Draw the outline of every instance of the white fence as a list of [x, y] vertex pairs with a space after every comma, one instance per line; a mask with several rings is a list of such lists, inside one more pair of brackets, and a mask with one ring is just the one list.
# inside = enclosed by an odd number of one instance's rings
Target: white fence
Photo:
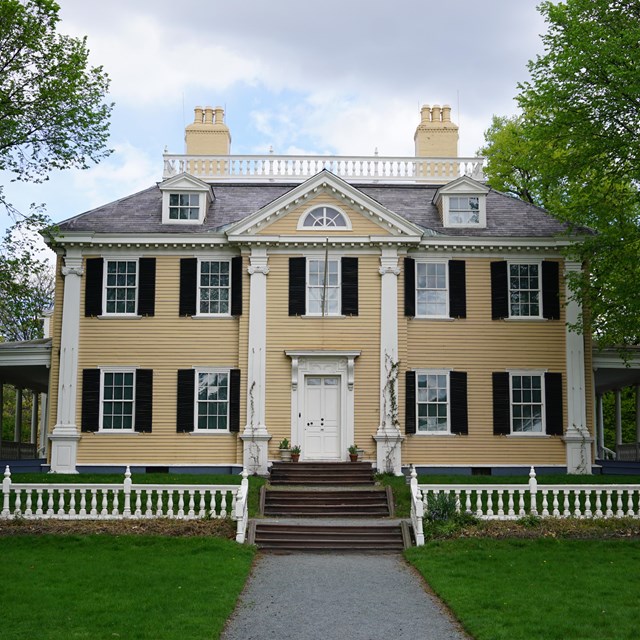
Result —
[[101, 520], [170, 518], [184, 520], [229, 517], [237, 521], [236, 540], [241, 543], [245, 541], [248, 516], [248, 472], [243, 469], [241, 485], [155, 484], [134, 484], [131, 479], [131, 473], [128, 466], [122, 484], [72, 483], [12, 483], [10, 469], [7, 465], [2, 484], [2, 507], [0, 519], [24, 518], [29, 519]]
[[423, 518], [432, 498], [442, 494], [455, 497], [456, 511], [471, 514], [481, 519], [514, 520], [530, 515], [546, 518], [601, 518], [624, 517], [640, 518], [640, 485], [620, 484], [568, 484], [538, 485], [535, 469], [531, 467], [528, 484], [418, 484], [416, 470], [412, 469], [410, 485], [411, 497], [411, 516], [417, 546], [424, 545]]
[[209, 181], [272, 181], [301, 182], [325, 169], [347, 180], [355, 182], [420, 182], [437, 184], [466, 175], [480, 181], [484, 179], [483, 169], [484, 159], [479, 157], [443, 158], [363, 156], [341, 156], [245, 155], [200, 156], [164, 153], [163, 180], [184, 172]]

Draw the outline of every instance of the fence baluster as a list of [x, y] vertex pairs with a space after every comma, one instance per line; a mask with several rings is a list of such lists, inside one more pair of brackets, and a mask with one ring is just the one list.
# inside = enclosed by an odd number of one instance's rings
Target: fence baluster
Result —
[[612, 505], [612, 490], [606, 490], [606, 510], [605, 517], [611, 517], [613, 516]]
[[556, 489], [554, 489], [553, 492], [553, 516], [556, 517], [560, 517], [559, 504], [558, 496], [560, 492]]
[[602, 495], [602, 491], [598, 489], [597, 488], [595, 492], [596, 494], [596, 509], [595, 516], [600, 519], [603, 515], [602, 510], [602, 501], [601, 499]]
[[178, 490], [178, 512], [177, 517], [179, 518], [183, 518], [184, 516], [184, 490]]
[[625, 514], [629, 517], [634, 517], [635, 513], [634, 512], [633, 491], [631, 489], [627, 489], [627, 514]]
[[503, 518], [504, 516], [503, 494], [503, 491], [499, 489], [498, 491], [497, 489], [498, 505], [498, 512], [497, 514], [499, 518]]
[[616, 492], [617, 496], [617, 506], [616, 517], [623, 517], [624, 513], [622, 507], [622, 491], [618, 489]]
[[487, 490], [487, 510], [486, 515], [490, 517], [494, 515], [493, 508], [493, 491], [494, 490], [491, 489]]
[[156, 515], [161, 518], [164, 514], [163, 505], [163, 498], [164, 494], [162, 490], [158, 489], [157, 492]]
[[25, 513], [24, 514], [25, 517], [28, 517], [32, 515], [32, 498], [31, 491], [27, 490], [26, 493]]
[[43, 507], [43, 490], [41, 489], [37, 489], [36, 491], [37, 495], [36, 510], [36, 516], [42, 516], [43, 514], [42, 505]]
[[564, 506], [563, 517], [569, 517], [571, 516], [570, 507], [569, 494], [569, 490], [564, 489], [566, 490], [563, 490], [564, 498]]
[[584, 517], [589, 518], [593, 517], [592, 516], [591, 505], [591, 491], [587, 489], [584, 493], [585, 493], [585, 506]]
[[134, 515], [138, 518], [141, 517], [142, 494], [142, 490], [138, 488], [134, 489], [136, 499], [135, 500], [135, 511]]
[[189, 518], [193, 518], [195, 515], [194, 507], [195, 505], [195, 499], [194, 497], [195, 493], [193, 489], [189, 490], [189, 495], [188, 516]]
[[167, 494], [167, 516], [170, 518], [174, 518], [173, 501], [173, 491], [168, 489]]
[[514, 504], [514, 490], [509, 488], [508, 493], [508, 517], [512, 518], [515, 517]]
[[153, 516], [153, 511], [152, 490], [147, 489], [146, 494], [146, 504], [145, 517], [150, 518]]
[[542, 517], [548, 517], [549, 515], [548, 504], [548, 490], [544, 488], [541, 490], [542, 496]]
[[56, 515], [63, 516], [65, 515], [65, 500], [64, 491], [62, 488], [58, 493], [59, 496], [58, 501], [58, 514]]
[[76, 511], [76, 491], [72, 489], [70, 493], [69, 506], [68, 516], [73, 517], [77, 516]]
[[79, 515], [82, 516], [86, 516], [86, 489], [82, 488], [80, 490], [80, 510]]
[[221, 518], [225, 518], [227, 514], [227, 498], [226, 491], [221, 491], [220, 515]]

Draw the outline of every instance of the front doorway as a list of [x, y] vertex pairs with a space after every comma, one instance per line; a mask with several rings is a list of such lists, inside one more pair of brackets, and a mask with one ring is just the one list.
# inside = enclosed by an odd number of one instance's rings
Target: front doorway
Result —
[[341, 458], [341, 376], [327, 376], [305, 375], [304, 428], [304, 438], [302, 447], [306, 458], [317, 460], [337, 460]]

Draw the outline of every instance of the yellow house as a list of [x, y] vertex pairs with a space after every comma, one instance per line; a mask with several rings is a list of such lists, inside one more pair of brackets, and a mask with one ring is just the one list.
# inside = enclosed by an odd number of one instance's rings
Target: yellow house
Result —
[[355, 443], [380, 471], [399, 473], [409, 464], [421, 471], [503, 473], [530, 466], [591, 473], [593, 416], [590, 345], [568, 327], [580, 310], [566, 295], [565, 274], [581, 267], [562, 258], [570, 239], [564, 226], [540, 209], [489, 189], [483, 182], [482, 159], [457, 157], [458, 126], [451, 122], [449, 106], [424, 106], [415, 136], [416, 157], [230, 156], [231, 137], [220, 108], [196, 108], [194, 123], [186, 128], [186, 155], [165, 154], [162, 182], [59, 224], [57, 286], [55, 305], [51, 383], [51, 471], [58, 472], [104, 469], [236, 470], [266, 473], [282, 438], [302, 447], [301, 460], [342, 461]]

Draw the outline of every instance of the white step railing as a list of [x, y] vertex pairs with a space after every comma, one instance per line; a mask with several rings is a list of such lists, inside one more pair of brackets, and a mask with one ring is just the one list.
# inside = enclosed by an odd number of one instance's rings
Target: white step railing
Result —
[[430, 498], [440, 495], [454, 496], [457, 513], [469, 513], [481, 519], [514, 520], [530, 515], [546, 518], [607, 518], [620, 517], [640, 518], [640, 485], [622, 484], [560, 484], [538, 485], [535, 469], [531, 467], [529, 484], [418, 484], [415, 468], [411, 471], [411, 515], [417, 547], [424, 544], [422, 517], [428, 511]]
[[128, 466], [122, 484], [70, 483], [13, 483], [10, 470], [7, 465], [2, 484], [2, 508], [0, 512], [0, 519], [24, 519], [107, 520], [167, 518], [184, 520], [208, 518], [231, 518], [238, 521], [236, 540], [244, 542], [247, 525], [248, 472], [243, 469], [241, 485], [169, 484], [134, 484], [131, 479], [131, 473]]
[[163, 180], [185, 172], [206, 181], [259, 182], [301, 182], [325, 169], [346, 180], [353, 182], [401, 182], [442, 184], [465, 175], [479, 181], [484, 181], [483, 166], [485, 158], [477, 157], [449, 158], [435, 158], [360, 156], [343, 157], [327, 156], [257, 155], [230, 155], [208, 156], [173, 154], [164, 153]]

